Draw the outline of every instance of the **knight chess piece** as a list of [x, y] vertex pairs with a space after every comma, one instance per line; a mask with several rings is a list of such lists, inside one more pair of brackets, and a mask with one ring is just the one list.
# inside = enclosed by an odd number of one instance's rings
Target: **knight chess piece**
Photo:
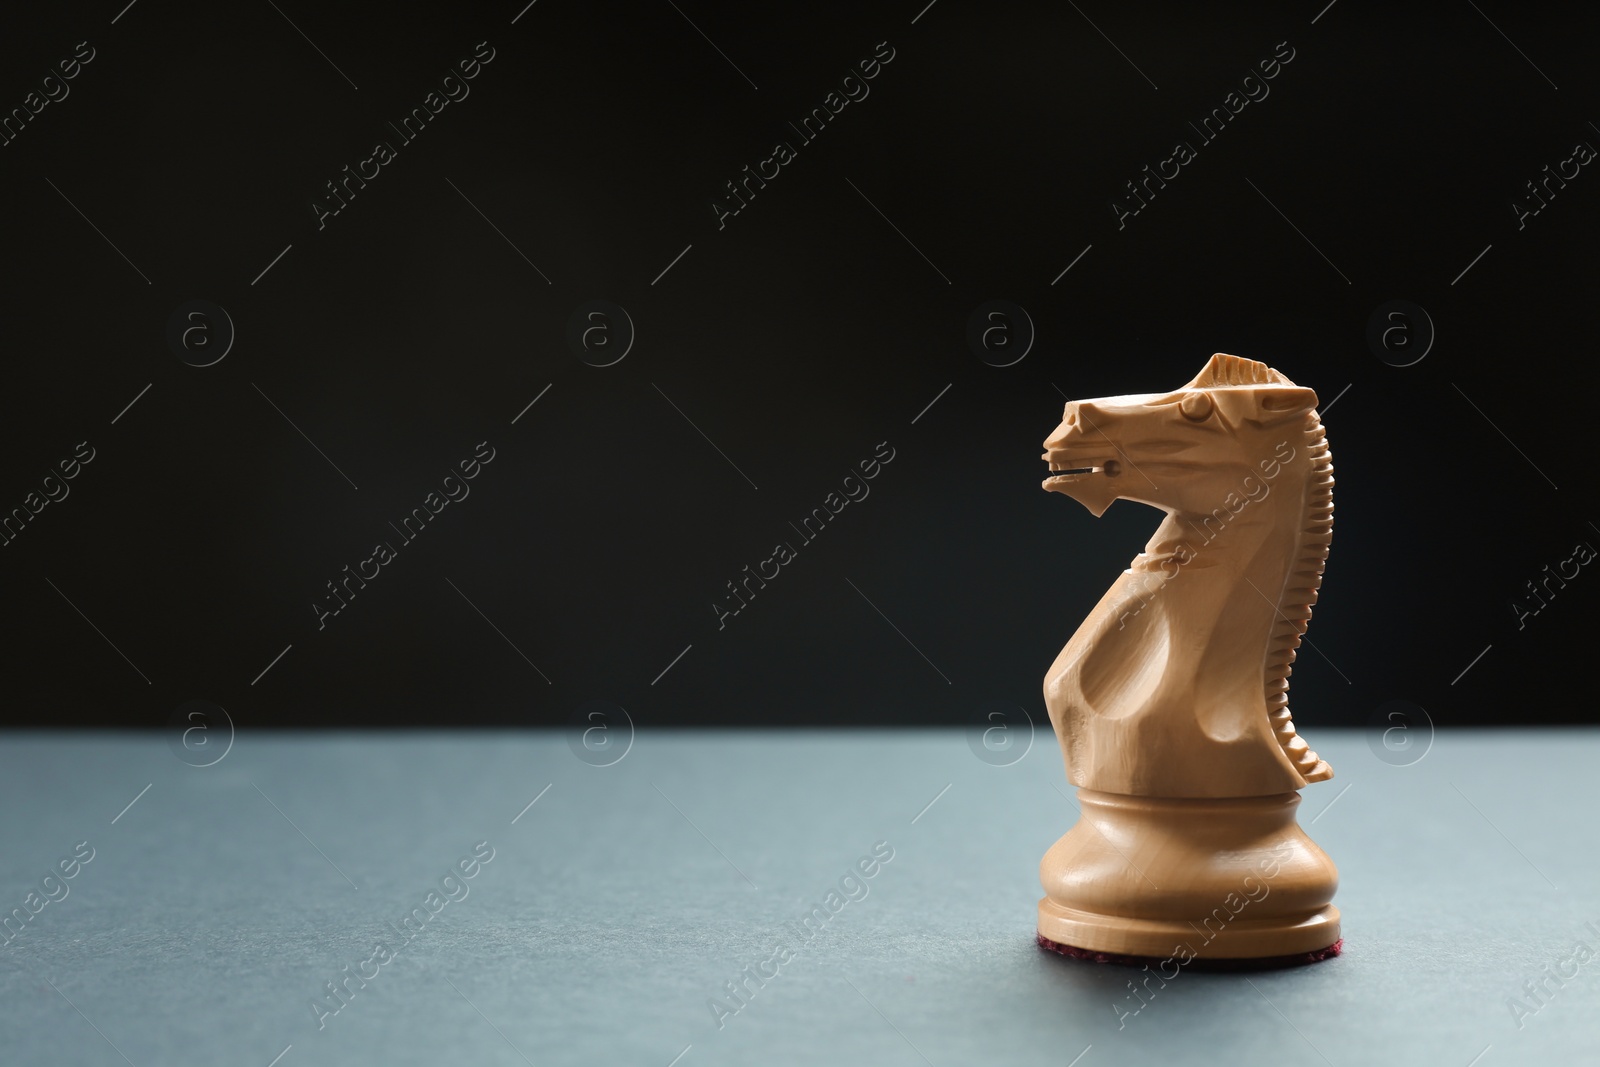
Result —
[[1287, 704], [1288, 678], [1315, 602], [1331, 538], [1333, 468], [1314, 393], [1260, 362], [1217, 353], [1191, 382], [1174, 392], [1069, 401], [1060, 425], [1044, 443], [1050, 474], [1042, 486], [1080, 501], [1098, 518], [1118, 498], [1146, 503], [1167, 513], [1151, 540], [1090, 612], [1050, 668], [1043, 685], [1049, 714], [1062, 746], [1067, 778], [1078, 790], [1082, 817], [1043, 857], [1037, 939], [1046, 948], [1089, 958], [1305, 962], [1337, 954], [1341, 943], [1335, 865], [1295, 822], [1300, 788], [1333, 777], [1332, 769], [1297, 735]]

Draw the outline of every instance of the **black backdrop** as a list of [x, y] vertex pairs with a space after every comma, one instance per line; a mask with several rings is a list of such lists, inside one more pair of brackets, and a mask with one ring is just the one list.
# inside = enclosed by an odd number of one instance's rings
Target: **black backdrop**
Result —
[[[1040, 488], [1039, 445], [1067, 398], [1173, 389], [1217, 350], [1262, 359], [1319, 392], [1338, 473], [1334, 551], [1290, 700], [1301, 726], [1364, 723], [1390, 699], [1414, 701], [1440, 725], [1590, 721], [1591, 610], [1600, 582], [1583, 568], [1519, 621], [1513, 599], [1586, 542], [1600, 546], [1589, 413], [1594, 400], [1592, 272], [1600, 181], [1573, 146], [1598, 145], [1594, 12], [1466, 2], [1407, 11], [1355, 1], [1254, 6], [1114, 5], [571, 3], [345, 5], [110, 0], [0, 16], [0, 107], [21, 109], [0, 152], [6, 264], [0, 509], [39, 507], [2, 548], [7, 724], [158, 727], [189, 699], [221, 705], [239, 726], [558, 725], [591, 700], [615, 702], [641, 726], [971, 723], [992, 700], [1043, 713], [1038, 684], [1052, 657], [1160, 517], [1123, 502], [1101, 519]], [[1019, 363], [972, 349], [968, 319], [990, 299], [1023, 308], [1035, 338]], [[860, 461], [893, 450], [869, 488], [808, 545], [792, 529]], [[481, 445], [493, 457], [411, 544], [392, 528]], [[721, 629], [714, 605], [782, 540], [798, 557]], [[725, 186], [783, 141], [795, 154], [735, 215]], [[382, 541], [399, 547], [337, 615], [326, 587]], [[1196, 153], [1135, 215], [1127, 187], [1182, 141]], [[392, 127], [434, 91], [455, 94], [410, 142]], [[836, 90], [853, 94], [811, 142], [793, 127]], [[586, 363], [568, 328], [589, 301], [604, 301]], [[348, 166], [373, 176], [338, 212], [325, 186]], [[1366, 337], [1375, 309], [1410, 301], [1386, 347]], [[1523, 187], [1547, 167], [1578, 172], [1537, 206]], [[1239, 111], [1209, 143], [1191, 124], [1231, 103]], [[1030, 329], [1013, 308], [1002, 322], [1015, 355]]]

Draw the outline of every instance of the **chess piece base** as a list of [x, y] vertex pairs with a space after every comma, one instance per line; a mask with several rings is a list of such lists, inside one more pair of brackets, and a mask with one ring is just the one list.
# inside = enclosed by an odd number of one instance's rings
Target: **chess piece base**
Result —
[[[1184, 969], [1209, 973], [1276, 970], [1310, 965], [1341, 955], [1343, 943], [1342, 939], [1315, 951], [1283, 956], [1227, 958], [1196, 958], [1183, 964]], [[1052, 941], [1041, 935], [1036, 935], [1036, 941], [1040, 948], [1074, 959], [1095, 963], [1143, 968], [1154, 967], [1160, 970], [1177, 963], [1176, 957], [1163, 958], [1091, 951]]]
[[1046, 893], [1038, 908], [1038, 933], [1048, 940], [1093, 952], [1178, 959], [1248, 959], [1316, 952], [1341, 940], [1340, 912], [1330, 903], [1339, 882], [1335, 865], [1295, 822], [1299, 793], [1239, 798], [1137, 797], [1079, 789], [1082, 817], [1044, 856], [1039, 874]]

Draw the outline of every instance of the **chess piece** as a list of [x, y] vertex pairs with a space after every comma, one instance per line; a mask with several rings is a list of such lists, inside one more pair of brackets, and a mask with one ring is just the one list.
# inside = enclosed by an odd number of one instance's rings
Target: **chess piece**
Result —
[[1047, 707], [1081, 803], [1081, 820], [1046, 853], [1041, 865], [1040, 944], [1071, 955], [1216, 960], [1319, 959], [1339, 952], [1336, 867], [1295, 822], [1300, 788], [1332, 777], [1332, 769], [1297, 736], [1287, 705], [1288, 676], [1320, 586], [1331, 535], [1332, 464], [1313, 393], [1260, 362], [1217, 353], [1191, 382], [1174, 392], [1073, 401], [1044, 445], [1051, 472], [1043, 488], [1073, 497], [1098, 517], [1118, 498], [1150, 504], [1167, 514], [1145, 549], [1115, 581], [1049, 668], [1044, 687]]

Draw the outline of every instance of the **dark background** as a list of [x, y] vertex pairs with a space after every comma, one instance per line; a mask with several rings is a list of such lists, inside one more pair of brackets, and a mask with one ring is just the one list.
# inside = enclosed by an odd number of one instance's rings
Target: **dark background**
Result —
[[[1596, 145], [1595, 11], [1461, 2], [1412, 12], [1354, 1], [1259, 6], [882, 4], [535, 3], [355, 6], [114, 0], [4, 13], [0, 108], [11, 109], [83, 39], [97, 55], [0, 155], [5, 234], [2, 511], [16, 507], [83, 440], [96, 457], [1, 553], [6, 725], [161, 727], [186, 700], [214, 702], [240, 726], [561, 725], [591, 700], [623, 705], [638, 725], [971, 724], [991, 700], [1022, 704], [1041, 722], [1044, 668], [1160, 518], [1126, 501], [1100, 519], [1040, 487], [1039, 445], [1070, 398], [1174, 389], [1217, 350], [1264, 360], [1320, 394], [1337, 471], [1335, 545], [1290, 700], [1300, 727], [1362, 724], [1388, 700], [1415, 701], [1440, 725], [1593, 721], [1591, 608], [1600, 580], [1583, 571], [1519, 631], [1511, 598], [1600, 532], [1594, 523], [1592, 266], [1600, 180], [1590, 165], [1519, 232], [1511, 201], [1581, 140]], [[869, 88], [722, 230], [710, 204], [883, 40], [895, 51]], [[323, 630], [311, 605], [483, 440], [497, 451], [492, 465]], [[895, 460], [749, 607], [719, 631], [712, 603], [884, 441]], [[587, 366], [566, 342], [568, 317], [593, 298], [626, 307], [638, 337], [620, 364]], [[1038, 333], [1026, 359], [995, 368], [968, 348], [967, 317], [990, 298], [1022, 305]], [[1396, 298], [1425, 307], [1438, 337], [1421, 363], [1392, 367], [1366, 343], [1368, 316]], [[225, 360], [195, 368], [166, 342], [168, 317], [190, 299], [225, 307], [238, 334]], [[411, 145], [387, 130], [482, 40], [496, 57]], [[1209, 146], [1188, 129], [1285, 40], [1295, 57]], [[1110, 201], [1181, 138], [1200, 155], [1120, 232]], [[310, 203], [384, 138], [398, 157], [319, 232]]]

